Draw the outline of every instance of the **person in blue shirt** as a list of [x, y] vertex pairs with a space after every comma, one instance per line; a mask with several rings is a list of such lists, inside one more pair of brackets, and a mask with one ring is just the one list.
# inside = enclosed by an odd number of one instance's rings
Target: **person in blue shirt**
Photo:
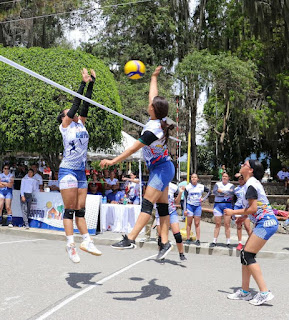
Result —
[[112, 185], [112, 192], [107, 195], [107, 201], [110, 203], [121, 203], [124, 197], [125, 193], [123, 191], [119, 191], [118, 186], [119, 185]]
[[2, 221], [2, 213], [4, 205], [4, 202], [7, 212], [7, 219], [8, 227], [13, 227], [12, 220], [12, 211], [11, 206], [13, 195], [14, 174], [10, 173], [10, 168], [8, 164], [7, 164], [3, 166], [3, 171], [0, 175], [0, 224]]

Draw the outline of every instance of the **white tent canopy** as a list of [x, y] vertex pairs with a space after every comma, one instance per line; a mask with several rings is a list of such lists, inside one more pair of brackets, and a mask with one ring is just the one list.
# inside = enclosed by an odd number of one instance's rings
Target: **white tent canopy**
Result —
[[[121, 142], [117, 144], [117, 143], [113, 144], [112, 147], [105, 150], [98, 149], [94, 151], [92, 150], [88, 151], [87, 154], [88, 160], [94, 160], [106, 158], [113, 158], [119, 155], [128, 148], [132, 146], [137, 140], [130, 135], [123, 131], [121, 131]], [[141, 160], [142, 158], [142, 153], [141, 149], [129, 157], [128, 160]]]

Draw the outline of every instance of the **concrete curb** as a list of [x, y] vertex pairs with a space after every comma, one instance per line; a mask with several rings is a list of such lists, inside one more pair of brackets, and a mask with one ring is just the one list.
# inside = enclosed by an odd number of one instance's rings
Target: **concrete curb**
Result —
[[[26, 230], [23, 228], [12, 228], [0, 227], [0, 234], [4, 234], [36, 239], [44, 239], [51, 240], [66, 241], [66, 237], [63, 231], [58, 231], [42, 229], [32, 229]], [[189, 245], [184, 244], [184, 254], [201, 254], [205, 255], [226, 256], [239, 257], [241, 253], [234, 248], [230, 249], [224, 247], [218, 246], [214, 248], [209, 248], [209, 243], [203, 242], [199, 248], [193, 244]], [[289, 252], [260, 251], [258, 254], [258, 258], [267, 258], [272, 259], [285, 260], [289, 259]], [[113, 239], [108, 237], [106, 238], [103, 234], [92, 236], [92, 237], [96, 245], [111, 245], [121, 239], [121, 234]], [[157, 241], [146, 242], [136, 241], [137, 248], [143, 248], [151, 250], [158, 251]], [[78, 243], [82, 242], [82, 239], [80, 235], [75, 235], [75, 242]], [[172, 251], [177, 252], [177, 246], [173, 242], [173, 247]]]

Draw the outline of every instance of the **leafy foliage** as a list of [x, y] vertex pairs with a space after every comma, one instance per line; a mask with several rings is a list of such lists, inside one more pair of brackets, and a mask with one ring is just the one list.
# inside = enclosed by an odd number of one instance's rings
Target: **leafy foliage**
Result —
[[[6, 150], [18, 151], [37, 152], [47, 157], [52, 154], [56, 155], [62, 151], [62, 141], [56, 118], [60, 111], [71, 106], [73, 99], [70, 95], [32, 77], [1, 62], [0, 67], [0, 82], [1, 86], [0, 97], [0, 116], [2, 120], [0, 126], [0, 144], [2, 154]], [[84, 67], [94, 69], [96, 73], [96, 79], [92, 99], [121, 113], [121, 104], [117, 89], [112, 75], [102, 62], [91, 55], [78, 51], [60, 49], [22, 48], [0, 48], [0, 54], [72, 90], [77, 91], [81, 80], [80, 70]], [[90, 135], [90, 148], [109, 147], [111, 143], [119, 141], [121, 137], [121, 119], [94, 106], [90, 106], [86, 128]]]

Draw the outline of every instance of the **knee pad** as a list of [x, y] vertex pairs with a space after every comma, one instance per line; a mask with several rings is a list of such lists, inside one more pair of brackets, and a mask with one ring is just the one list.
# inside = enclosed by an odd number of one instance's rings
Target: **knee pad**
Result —
[[75, 210], [75, 217], [84, 217], [85, 215], [85, 208], [82, 208], [78, 210]]
[[74, 209], [65, 209], [63, 217], [63, 219], [68, 219], [73, 220], [74, 213], [77, 211]]
[[241, 260], [241, 264], [246, 265], [250, 265], [256, 263], [255, 256], [256, 258], [256, 253], [252, 253], [247, 251], [241, 250], [240, 256]]
[[166, 216], [169, 215], [168, 204], [164, 203], [157, 203], [156, 206], [160, 217]]
[[141, 212], [144, 212], [150, 215], [152, 214], [153, 207], [153, 203], [152, 203], [148, 200], [144, 198], [142, 202]]
[[179, 232], [175, 234], [174, 233], [174, 238], [175, 236], [176, 243], [182, 243], [182, 237], [180, 232]]

